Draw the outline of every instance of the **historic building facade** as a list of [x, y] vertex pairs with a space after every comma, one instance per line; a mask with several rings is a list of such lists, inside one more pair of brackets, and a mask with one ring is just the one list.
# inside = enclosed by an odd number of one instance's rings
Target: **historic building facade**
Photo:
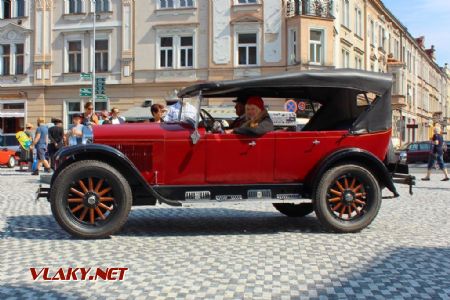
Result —
[[[427, 138], [433, 122], [445, 123], [448, 119], [448, 75], [434, 61], [434, 48], [426, 49], [424, 38], [414, 39], [406, 29], [379, 0], [147, 0], [95, 0], [75, 0], [16, 0], [10, 1], [0, 0], [0, 125], [3, 131], [12, 133], [20, 129], [26, 121], [34, 122], [37, 116], [62, 118], [66, 124], [70, 122], [72, 114], [82, 111], [89, 97], [80, 96], [80, 88], [90, 88], [93, 83], [83, 75], [95, 69], [96, 75], [106, 79], [106, 98], [96, 100], [96, 110], [111, 109], [114, 105], [124, 111], [147, 101], [160, 102], [177, 90], [198, 81], [230, 79], [281, 72], [311, 69], [336, 68], [352, 68], [392, 73], [394, 77], [393, 97], [394, 121], [394, 135], [402, 142]], [[93, 27], [94, 7], [96, 24], [95, 42]], [[281, 105], [268, 101], [273, 108], [280, 109]]]

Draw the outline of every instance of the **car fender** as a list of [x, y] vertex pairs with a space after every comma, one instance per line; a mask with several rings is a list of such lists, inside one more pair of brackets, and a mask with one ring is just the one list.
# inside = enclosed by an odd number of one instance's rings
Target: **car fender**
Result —
[[343, 163], [356, 163], [364, 165], [367, 169], [371, 171], [378, 180], [381, 186], [388, 188], [394, 195], [394, 197], [398, 197], [399, 195], [394, 184], [392, 177], [384, 163], [378, 158], [369, 152], [359, 148], [345, 148], [332, 153], [325, 157], [317, 166], [306, 181], [312, 192], [316, 190], [317, 185], [324, 173], [329, 169]]
[[84, 144], [61, 148], [55, 155], [55, 160], [58, 165], [51, 179], [50, 186], [52, 186], [54, 181], [61, 172], [61, 171], [74, 162], [82, 160], [96, 160], [104, 162], [113, 166], [126, 177], [128, 181], [141, 186], [152, 196], [161, 202], [174, 206], [181, 206], [180, 202], [167, 199], [154, 190], [154, 189], [144, 178], [136, 167], [133, 162], [128, 159], [122, 152], [108, 145], [96, 144]]

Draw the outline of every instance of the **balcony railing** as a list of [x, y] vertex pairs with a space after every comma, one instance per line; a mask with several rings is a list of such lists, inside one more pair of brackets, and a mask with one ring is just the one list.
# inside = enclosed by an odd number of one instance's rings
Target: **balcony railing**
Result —
[[333, 18], [333, 0], [286, 0], [287, 13], [287, 17], [291, 17], [301, 15], [313, 16], [325, 18]]

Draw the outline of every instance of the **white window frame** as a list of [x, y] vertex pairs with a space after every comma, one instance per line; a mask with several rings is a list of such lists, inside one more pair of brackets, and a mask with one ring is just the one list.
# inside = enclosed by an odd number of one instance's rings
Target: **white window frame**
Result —
[[[325, 48], [325, 38], [326, 30], [322, 28], [317, 28], [313, 27], [315, 28], [309, 28], [309, 35], [308, 52], [308, 56], [309, 64], [314, 65], [323, 65], [325, 60], [324, 54], [326, 53]], [[321, 55], [319, 62], [317, 62], [317, 59], [314, 61], [311, 60], [311, 44], [315, 44], [316, 45], [320, 44], [321, 46], [320, 57]], [[314, 41], [311, 40], [311, 31], [320, 31], [321, 33], [321, 40], [320, 42]], [[316, 50], [314, 50], [314, 57], [316, 54]]]
[[[20, 43], [20, 42], [18, 43], [14, 43], [13, 51], [14, 49], [12, 60], [13, 58], [13, 70], [15, 75], [22, 75], [26, 74], [25, 69], [25, 44], [24, 42]], [[21, 54], [23, 62], [23, 73], [18, 74], [17, 71], [17, 58], [19, 54], [17, 52], [17, 45], [19, 45], [21, 44], [23, 49], [23, 53]]]
[[[94, 10], [98, 13], [100, 13], [104, 12], [104, 13], [108, 12], [112, 12], [112, 5], [111, 0], [96, 0], [96, 6], [99, 3], [101, 3], [100, 6], [102, 9], [100, 10], [96, 9]], [[94, 9], [94, 5], [92, 1], [93, 0], [89, 0], [91, 1], [91, 10], [93, 13]], [[103, 10], [105, 4], [106, 2], [108, 6], [108, 10]]]
[[[9, 76], [13, 74], [12, 69], [12, 52], [13, 48], [11, 44], [7, 43], [3, 44], [0, 44], [0, 76]], [[9, 54], [9, 67], [8, 74], [4, 74], [4, 68], [3, 61], [4, 57], [3, 52], [3, 46], [4, 46], [7, 45], [10, 47]]]
[[[10, 17], [9, 19], [17, 18], [21, 18], [27, 16], [27, 11], [28, 5], [27, 1], [32, 1], [30, 0], [12, 0], [10, 3], [10, 9], [9, 13]], [[0, 0], [0, 19], [4, 19], [4, 0]], [[23, 15], [21, 16], [19, 16], [18, 11], [19, 6], [18, 5], [18, 1], [23, 1]]]
[[370, 28], [370, 43], [371, 45], [375, 45], [375, 41], [376, 31], [375, 21], [372, 19], [369, 20]]
[[[111, 68], [111, 46], [110, 39], [107, 37], [96, 37], [96, 41], [105, 41], [106, 39], [108, 48], [106, 51], [107, 56], [108, 54], [108, 59], [107, 61], [108, 65], [106, 69], [107, 70], [98, 71], [96, 70], [97, 73], [103, 73], [110, 72]], [[97, 51], [95, 48], [95, 42], [94, 45], [94, 55], [98, 54], [97, 53]], [[101, 50], [100, 49], [101, 53], [105, 53], [105, 50]], [[103, 63], [103, 59], [101, 59], [102, 64]], [[95, 59], [96, 61], [97, 64], [97, 59]], [[95, 65], [94, 67], [96, 67]]]
[[[173, 29], [163, 29], [157, 30], [156, 39], [156, 57], [155, 59], [156, 69], [166, 70], [179, 69], [193, 69], [197, 68], [197, 28], [175, 28]], [[172, 59], [172, 67], [161, 67], [160, 61], [161, 43], [161, 37], [173, 37], [172, 52], [173, 50]], [[192, 61], [193, 65], [184, 67], [181, 66], [181, 48], [186, 49], [191, 47], [181, 47], [181, 37], [192, 37], [193, 41], [192, 47], [193, 53]]]
[[342, 51], [342, 67], [345, 68], [350, 68], [350, 51], [346, 49], [343, 48]]
[[[187, 5], [188, 3], [188, 0], [161, 0], [157, 0], [157, 9], [163, 10], [180, 9], [185, 9], [196, 8], [196, 0], [189, 0], [190, 1], [192, 1], [192, 6]], [[170, 2], [168, 1], [172, 1], [173, 5], [174, 6], [164, 6], [163, 7], [162, 2], [166, 3], [166, 5]], [[184, 5], [183, 6], [183, 1], [186, 4]]]
[[[177, 43], [178, 48], [177, 52], [178, 56], [178, 68], [183, 69], [190, 69], [194, 67], [195, 63], [195, 36], [193, 35], [182, 35], [178, 36], [178, 45]], [[187, 59], [189, 51], [187, 50], [192, 50], [192, 65], [190, 66], [183, 66], [181, 65], [182, 53], [181, 55], [182, 50], [186, 50], [186, 51], [185, 55]], [[181, 38], [183, 38], [184, 37], [191, 37], [192, 39], [192, 45], [190, 46], [182, 46], [181, 43]], [[188, 60], [188, 59], [184, 60], [187, 64]]]
[[362, 24], [363, 26], [362, 17], [362, 13], [361, 9], [357, 6], [355, 8], [355, 33], [358, 37], [362, 37]]
[[[84, 50], [85, 46], [84, 41], [84, 35], [82, 34], [73, 34], [71, 35], [67, 35], [65, 36], [64, 45], [64, 73], [69, 73], [69, 42], [76, 41], [81, 41], [81, 72], [84, 72], [85, 70], [84, 62], [85, 54]], [[76, 74], [78, 73], [73, 73]]]
[[342, 0], [342, 25], [343, 25], [348, 28], [350, 27], [350, 5], [349, 0]]
[[288, 32], [289, 32], [288, 41], [288, 65], [292, 65], [297, 63], [298, 51], [298, 45], [297, 38], [298, 40], [297, 29], [295, 28], [290, 28]]
[[[260, 62], [259, 55], [260, 48], [259, 43], [260, 45], [259, 38], [259, 33], [257, 30], [243, 31], [240, 30], [235, 32], [235, 66], [240, 67], [250, 67], [259, 66]], [[254, 44], [239, 44], [239, 35], [242, 34], [255, 34], [256, 36], [256, 43]], [[247, 52], [247, 64], [239, 64], [239, 47], [246, 47], [247, 49], [246, 54]], [[255, 48], [256, 46], [256, 64], [249, 64], [248, 62], [249, 52], [249, 48], [254, 46]]]
[[[176, 64], [175, 53], [176, 52], [175, 45], [175, 36], [171, 35], [162, 35], [160, 36], [159, 36], [157, 41], [158, 49], [158, 61], [157, 59], [158, 68], [163, 69], [174, 69]], [[161, 46], [161, 39], [164, 38], [172, 38], [172, 45], [171, 47], [165, 46]], [[171, 66], [168, 66], [168, 57], [167, 53], [171, 50], [172, 52], [172, 61]], [[165, 62], [164, 66], [161, 66], [161, 51], [165, 51]]]
[[70, 12], [70, 0], [64, 0], [65, 8], [64, 6], [65, 14], [81, 14], [86, 12], [86, 5], [85, 0], [73, 0], [76, 1], [80, 1], [81, 5], [81, 11], [79, 12]]
[[234, 0], [234, 4], [237, 5], [252, 5], [259, 4], [259, 1], [261, 0]]
[[362, 57], [360, 55], [356, 55], [355, 53], [355, 69], [360, 69], [361, 71], [362, 67]]
[[83, 41], [81, 40], [67, 40], [67, 48], [66, 46], [67, 52], [67, 61], [68, 67], [66, 71], [68, 71], [65, 73], [79, 73], [77, 72], [71, 72], [70, 69], [70, 55], [76, 53], [71, 53], [70, 50], [69, 44], [73, 42], [79, 42], [80, 44], [80, 60], [79, 62], [76, 60], [80, 65], [80, 71], [78, 72], [82, 72], [83, 70]]

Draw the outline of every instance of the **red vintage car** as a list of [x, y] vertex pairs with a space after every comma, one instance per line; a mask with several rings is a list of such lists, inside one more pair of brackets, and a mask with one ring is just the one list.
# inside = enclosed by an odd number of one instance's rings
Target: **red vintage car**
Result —
[[[54, 217], [65, 230], [75, 236], [85, 238], [99, 238], [111, 235], [124, 225], [132, 205], [155, 205], [160, 202], [177, 207], [187, 203], [203, 203], [268, 201], [283, 214], [293, 217], [301, 217], [314, 212], [325, 229], [334, 232], [357, 232], [369, 225], [374, 219], [381, 205], [382, 189], [387, 188], [395, 197], [399, 196], [393, 181], [414, 185], [414, 177], [408, 175], [408, 167], [390, 160], [395, 157], [390, 149], [391, 127], [391, 75], [351, 70], [332, 70], [293, 73], [230, 81], [200, 83], [182, 90], [178, 95], [184, 103], [195, 107], [195, 114], [185, 118], [182, 110], [179, 121], [166, 123], [128, 124], [113, 126], [95, 126], [93, 132], [93, 144], [79, 145], [62, 149], [56, 155], [56, 170], [52, 176], [49, 188], [40, 188], [39, 195], [49, 199]], [[288, 99], [302, 99], [319, 108], [303, 129], [287, 126], [259, 136], [220, 133], [222, 124], [200, 107], [206, 98], [232, 98], [255, 95], [283, 103]]]
[[16, 151], [8, 149], [9, 148], [0, 148], [0, 165], [4, 165], [10, 168], [11, 168], [15, 167], [17, 159], [18, 159], [16, 152]]

